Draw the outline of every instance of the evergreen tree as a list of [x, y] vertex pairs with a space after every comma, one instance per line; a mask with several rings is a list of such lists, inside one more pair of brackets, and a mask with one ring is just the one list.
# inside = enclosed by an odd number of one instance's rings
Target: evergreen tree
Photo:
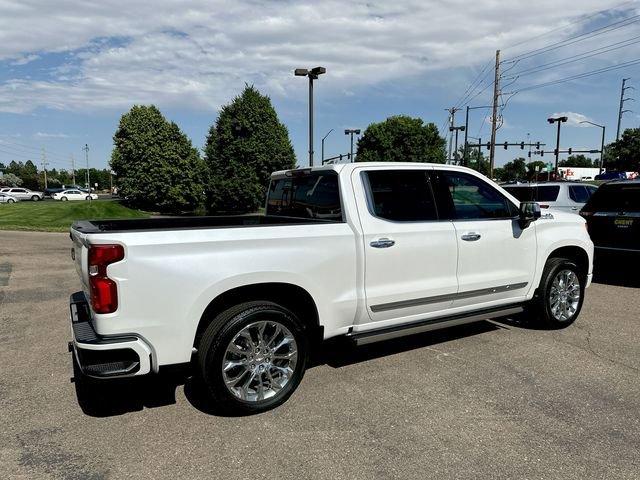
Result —
[[157, 108], [152, 106], [135, 106], [121, 117], [119, 126], [114, 136], [114, 149], [112, 153], [111, 166], [119, 181], [120, 194], [136, 207], [164, 212], [192, 211], [200, 205], [203, 200], [203, 184], [204, 166], [197, 150], [193, 147], [191, 142], [175, 123], [167, 121]]
[[286, 127], [280, 122], [269, 98], [263, 95], [255, 88], [247, 85], [242, 93], [229, 104], [223, 107], [215, 124], [210, 127], [205, 146], [205, 161], [209, 171], [209, 179], [207, 187], [207, 207], [213, 213], [252, 212], [263, 206], [270, 175], [273, 171], [295, 168], [295, 156]]

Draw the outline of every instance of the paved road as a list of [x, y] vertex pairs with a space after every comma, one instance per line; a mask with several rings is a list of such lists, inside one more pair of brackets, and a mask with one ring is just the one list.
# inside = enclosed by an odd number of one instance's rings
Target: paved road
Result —
[[[486, 322], [353, 351], [336, 345], [311, 369], [290, 401], [277, 410], [249, 418], [223, 418], [209, 412], [189, 383], [180, 386], [169, 381], [115, 385], [104, 393], [103, 405], [77, 397], [72, 378], [72, 365], [65, 347], [69, 337], [67, 298], [78, 286], [69, 256], [69, 240], [65, 234], [0, 232], [0, 479], [64, 478], [321, 479], [529, 478], [534, 479], [638, 478], [640, 470], [640, 288], [597, 283], [591, 288], [580, 320], [564, 331], [539, 331], [518, 324]], [[614, 272], [607, 281], [621, 278]]]

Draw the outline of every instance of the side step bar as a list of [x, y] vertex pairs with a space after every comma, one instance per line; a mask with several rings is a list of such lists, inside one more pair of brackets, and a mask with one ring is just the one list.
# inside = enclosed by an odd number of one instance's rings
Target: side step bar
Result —
[[428, 320], [370, 331], [347, 333], [346, 337], [353, 341], [358, 346], [420, 333], [483, 320], [518, 314], [524, 310], [522, 305], [514, 305], [507, 307], [502, 307], [480, 310], [457, 315]]

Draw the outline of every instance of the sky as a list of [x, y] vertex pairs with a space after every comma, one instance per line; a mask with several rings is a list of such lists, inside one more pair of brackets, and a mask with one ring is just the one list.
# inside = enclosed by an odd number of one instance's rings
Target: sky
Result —
[[[497, 131], [497, 142], [541, 141], [553, 150], [556, 130], [545, 119], [560, 114], [570, 118], [562, 127], [561, 148], [598, 149], [602, 130], [578, 122], [586, 120], [606, 126], [607, 142], [614, 140], [622, 78], [630, 77], [627, 97], [640, 96], [640, 50], [640, 0], [523, 1], [468, 0], [326, 1], [166, 0], [144, 1], [0, 0], [0, 162], [7, 164], [12, 160], [41, 160], [43, 148], [50, 168], [70, 168], [72, 155], [77, 166], [84, 165], [86, 143], [91, 167], [107, 167], [119, 118], [134, 104], [155, 104], [201, 148], [220, 108], [241, 92], [245, 84], [252, 84], [270, 97], [282, 122], [287, 126], [300, 166], [308, 165], [307, 79], [293, 76], [294, 68], [324, 66], [328, 71], [315, 82], [315, 159], [321, 157], [320, 138], [333, 129], [325, 144], [325, 157], [348, 152], [350, 147], [344, 128], [361, 128], [392, 115], [406, 114], [434, 123], [447, 134], [447, 108], [458, 105], [463, 109], [455, 115], [455, 125], [464, 125], [464, 107], [490, 105], [496, 49], [500, 49], [502, 62], [501, 128]], [[468, 135], [488, 141], [490, 134], [488, 109], [471, 109]], [[629, 100], [621, 127], [638, 127], [640, 109]], [[496, 150], [497, 165], [524, 154], [519, 148]], [[614, 66], [622, 68], [565, 82], [552, 82]]]

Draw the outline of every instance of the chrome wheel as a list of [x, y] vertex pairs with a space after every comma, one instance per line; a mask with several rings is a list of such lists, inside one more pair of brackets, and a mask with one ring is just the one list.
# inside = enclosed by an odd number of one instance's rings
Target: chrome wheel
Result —
[[575, 272], [569, 269], [565, 269], [558, 272], [552, 282], [550, 291], [549, 304], [553, 317], [560, 322], [570, 320], [575, 314], [579, 305], [581, 292], [579, 279]]
[[232, 394], [243, 401], [252, 402], [259, 402], [276, 396], [289, 382], [295, 371], [298, 355], [297, 345], [294, 336], [288, 328], [276, 321], [258, 321], [250, 324], [243, 328], [230, 342], [223, 357], [222, 368], [223, 379], [226, 386]]

